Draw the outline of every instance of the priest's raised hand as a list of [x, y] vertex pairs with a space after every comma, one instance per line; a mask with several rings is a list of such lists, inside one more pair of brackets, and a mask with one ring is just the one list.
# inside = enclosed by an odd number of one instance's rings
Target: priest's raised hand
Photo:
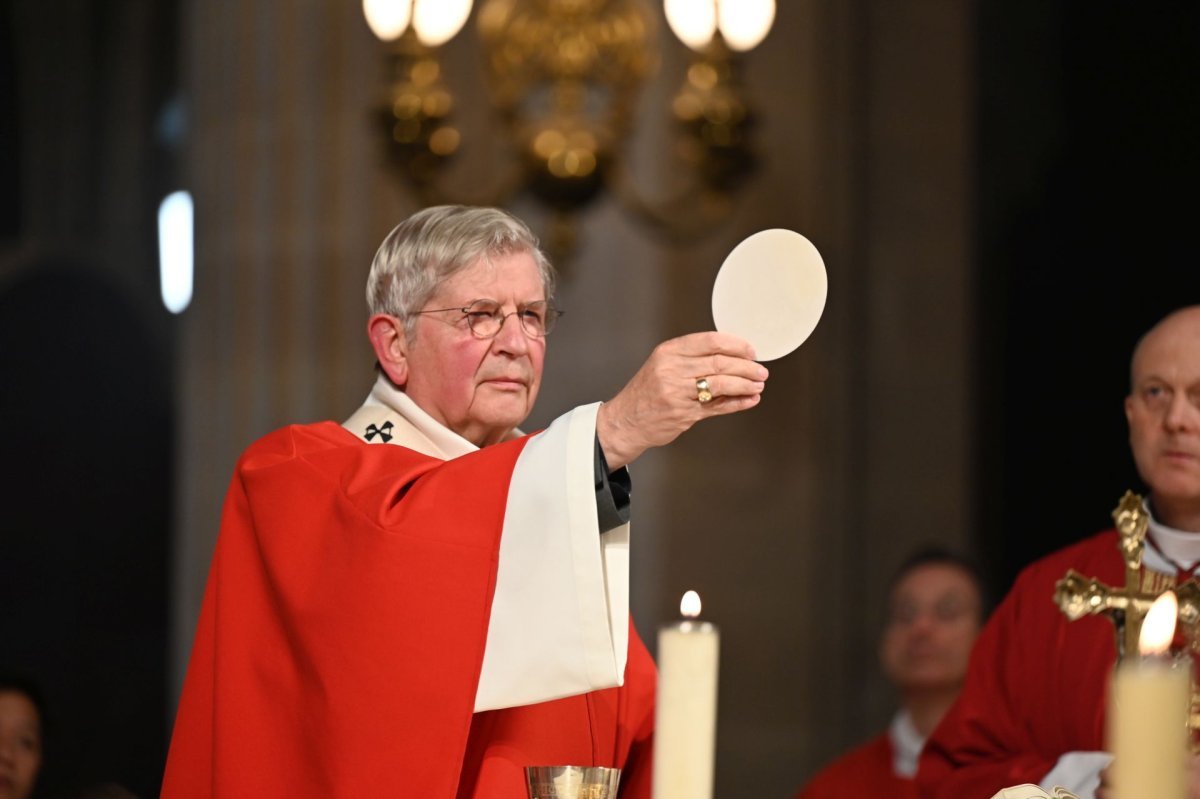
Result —
[[760, 402], [769, 370], [755, 361], [752, 347], [740, 338], [721, 332], [704, 332], [679, 337], [660, 344], [626, 386], [610, 401], [602, 405], [597, 414], [597, 435], [610, 467], [616, 469], [633, 461], [647, 449], [667, 444], [702, 419], [747, 410]]

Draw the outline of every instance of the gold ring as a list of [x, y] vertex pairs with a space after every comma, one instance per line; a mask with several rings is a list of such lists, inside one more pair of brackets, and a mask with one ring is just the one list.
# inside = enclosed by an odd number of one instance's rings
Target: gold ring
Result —
[[702, 404], [710, 402], [713, 398], [708, 382], [706, 378], [700, 378], [696, 380], [697, 398], [698, 402]]

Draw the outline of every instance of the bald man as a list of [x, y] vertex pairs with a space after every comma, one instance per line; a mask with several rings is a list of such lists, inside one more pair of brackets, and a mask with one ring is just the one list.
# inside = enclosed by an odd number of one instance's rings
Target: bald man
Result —
[[[1071, 569], [1111, 585], [1125, 584], [1125, 569], [1115, 530], [1109, 530], [1052, 554], [1027, 567], [983, 631], [974, 650], [962, 694], [925, 747], [917, 779], [923, 797], [990, 797], [1002, 788], [1023, 783], [1038, 783], [1048, 790], [1059, 784], [1086, 799], [1109, 799], [1104, 777], [1112, 757], [1103, 751], [1108, 679], [1116, 658], [1114, 628], [1107, 618], [1092, 616], [1070, 623], [1053, 602], [1055, 583]], [[1151, 517], [1142, 560], [1142, 584], [1162, 592], [1200, 571], [1200, 305], [1173, 311], [1145, 334], [1136, 346], [1131, 362], [1131, 388], [1124, 404], [1133, 459], [1149, 493], [1144, 506]], [[1193, 762], [1190, 799], [1200, 799], [1200, 780]]]

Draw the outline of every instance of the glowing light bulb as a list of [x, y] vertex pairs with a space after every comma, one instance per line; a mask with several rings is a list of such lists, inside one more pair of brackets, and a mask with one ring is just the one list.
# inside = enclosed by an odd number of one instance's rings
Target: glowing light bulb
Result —
[[440, 46], [455, 36], [467, 22], [472, 6], [472, 0], [416, 0], [413, 15], [413, 26], [421, 43], [431, 47]]
[[694, 50], [702, 50], [708, 45], [717, 29], [717, 10], [713, 0], [664, 0], [664, 11], [670, 28], [683, 43]]
[[718, 4], [718, 27], [728, 46], [735, 51], [747, 51], [753, 49], [766, 37], [772, 26], [776, 9], [775, 0], [726, 0]]
[[391, 41], [400, 37], [408, 27], [412, 17], [413, 0], [363, 0], [363, 12], [369, 26], [376, 37], [383, 41]]

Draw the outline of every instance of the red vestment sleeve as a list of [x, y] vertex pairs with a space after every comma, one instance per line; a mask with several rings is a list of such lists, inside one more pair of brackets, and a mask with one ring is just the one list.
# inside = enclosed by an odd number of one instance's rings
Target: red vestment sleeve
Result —
[[1038, 783], [1067, 752], [1102, 750], [1107, 683], [1115, 656], [1114, 627], [1105, 617], [1089, 617], [1070, 623], [1053, 602], [1054, 584], [1071, 568], [1112, 585], [1124, 584], [1123, 564], [1118, 553], [1115, 533], [1109, 531], [1055, 553], [1026, 568], [984, 628], [972, 651], [967, 678], [959, 698], [923, 748], [917, 780], [921, 795], [927, 799], [987, 798], [1001, 789], [1023, 783]]
[[498, 548], [510, 478], [525, 439], [498, 445], [444, 463], [397, 446], [365, 446], [334, 423], [287, 427], [254, 443], [241, 458], [227, 497], [169, 753], [162, 793], [163, 797], [455, 797], [471, 721], [495, 580]]

